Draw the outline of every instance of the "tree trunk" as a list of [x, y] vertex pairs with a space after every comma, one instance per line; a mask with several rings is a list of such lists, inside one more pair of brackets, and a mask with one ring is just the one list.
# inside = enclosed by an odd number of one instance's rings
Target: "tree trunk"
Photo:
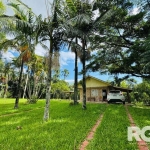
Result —
[[26, 92], [28, 80], [28, 73], [29, 69], [28, 67], [27, 75], [25, 83], [24, 91], [23, 95], [23, 99], [24, 99]]
[[7, 81], [8, 82], [7, 76], [6, 72], [4, 76], [5, 78], [5, 84], [4, 91], [3, 98], [6, 98], [6, 95], [8, 87]]
[[51, 68], [52, 70], [52, 56], [53, 50], [52, 41], [51, 39], [50, 44], [49, 58], [48, 65], [47, 63], [48, 67], [47, 81], [46, 90], [46, 101], [45, 108], [44, 112], [43, 121], [48, 121], [49, 119], [50, 114], [49, 116], [50, 101], [51, 95], [50, 96], [51, 86], [52, 71]]
[[86, 72], [85, 63], [86, 59], [85, 46], [85, 40], [82, 41], [83, 47], [83, 58], [82, 59], [83, 63], [82, 61], [83, 67], [83, 77], [82, 81], [83, 95], [83, 106], [82, 104], [83, 109], [86, 109]]
[[[46, 76], [48, 77], [47, 81], [46, 90], [46, 102], [45, 107], [43, 120], [46, 121], [50, 120], [49, 119], [49, 115], [50, 101], [50, 92], [51, 88], [50, 90], [51, 86], [50, 84], [51, 80], [50, 77]], [[49, 70], [49, 76], [50, 74], [51, 70], [50, 72]]]
[[33, 92], [31, 98], [35, 96], [36, 96], [36, 92], [37, 84], [37, 78], [34, 72], [33, 81]]
[[78, 68], [77, 55], [77, 50], [75, 50], [75, 77], [74, 90], [74, 104], [76, 105], [77, 104], [78, 96], [78, 84], [77, 86], [78, 82]]
[[21, 64], [21, 68], [18, 82], [17, 87], [17, 91], [16, 98], [15, 102], [14, 109], [18, 109], [19, 100], [20, 92], [20, 87], [22, 78], [23, 68], [23, 60], [20, 61], [22, 61]]

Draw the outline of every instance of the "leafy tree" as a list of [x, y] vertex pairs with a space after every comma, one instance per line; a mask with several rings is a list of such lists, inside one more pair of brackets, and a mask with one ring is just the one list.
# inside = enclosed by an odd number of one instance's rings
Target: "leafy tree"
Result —
[[70, 91], [69, 84], [63, 80], [59, 80], [56, 82], [52, 83], [52, 87], [51, 92], [53, 94], [53, 98], [61, 98], [61, 96], [64, 96], [64, 92], [66, 91]]
[[150, 82], [147, 80], [143, 80], [143, 82], [139, 84], [138, 84], [134, 87], [134, 91], [131, 93], [132, 101], [143, 102], [145, 104], [150, 104]]
[[25, 83], [27, 84], [27, 91], [25, 91], [27, 95], [28, 102], [31, 103], [36, 103], [38, 99], [43, 93], [40, 94], [41, 91], [44, 91], [45, 87], [44, 89], [43, 85], [45, 77], [45, 70], [46, 72], [45, 68], [44, 63], [43, 64], [44, 60], [43, 57], [35, 55], [32, 55], [32, 57], [30, 61], [27, 65], [28, 65], [27, 76], [28, 77], [30, 82]]
[[[102, 73], [108, 72], [111, 74], [117, 74], [121, 73], [124, 74], [128, 74], [139, 77], [149, 78], [150, 76], [149, 72], [144, 73], [143, 69], [145, 65], [145, 61], [142, 61], [145, 53], [147, 51], [145, 47], [144, 48], [145, 41], [147, 38], [150, 32], [149, 27], [149, 21], [144, 19], [145, 15], [146, 17], [146, 12], [142, 11], [137, 14], [133, 15], [128, 12], [132, 12], [132, 5], [131, 3], [127, 3], [123, 5], [122, 4], [121, 8], [117, 8], [114, 12], [113, 17], [108, 19], [101, 27], [101, 33], [105, 33], [104, 34], [100, 34], [96, 36], [93, 40], [93, 48], [98, 50], [97, 54], [93, 56], [93, 58], [91, 61], [90, 65], [87, 67], [89, 68], [93, 71], [97, 71], [98, 70]], [[106, 26], [107, 28], [104, 27]]]
[[121, 86], [121, 82], [128, 79], [130, 77], [128, 75], [124, 77], [120, 78], [119, 79], [118, 75], [115, 75], [114, 77], [114, 81], [112, 83], [113, 86], [117, 86], [120, 87]]

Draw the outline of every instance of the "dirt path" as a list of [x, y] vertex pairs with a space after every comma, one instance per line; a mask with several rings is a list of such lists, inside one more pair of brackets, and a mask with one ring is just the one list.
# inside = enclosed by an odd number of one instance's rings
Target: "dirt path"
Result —
[[93, 138], [95, 132], [97, 128], [100, 124], [102, 120], [103, 116], [103, 114], [101, 114], [95, 125], [93, 127], [89, 133], [86, 138], [83, 142], [80, 147], [80, 150], [85, 150], [85, 149], [89, 143]]
[[[139, 141], [137, 141], [137, 143], [139, 150], [149, 150], [149, 149], [145, 141], [143, 140]], [[128, 117], [130, 121], [131, 126], [136, 126], [136, 125], [131, 115], [128, 110], [128, 106], [126, 104], [125, 106]]]

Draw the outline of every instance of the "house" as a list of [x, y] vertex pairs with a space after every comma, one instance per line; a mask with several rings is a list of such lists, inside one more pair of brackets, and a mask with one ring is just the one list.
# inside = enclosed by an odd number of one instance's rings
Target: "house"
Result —
[[[86, 95], [87, 101], [93, 101], [98, 102], [107, 100], [107, 93], [111, 90], [115, 89], [117, 90], [121, 90], [123, 92], [127, 92], [128, 101], [129, 99], [130, 101], [129, 94], [132, 90], [130, 89], [118, 87], [113, 86], [109, 83], [96, 78], [91, 76], [87, 76], [86, 79]], [[82, 102], [83, 98], [83, 92], [82, 88], [82, 84], [81, 80], [78, 84], [78, 88], [80, 93], [80, 99]]]

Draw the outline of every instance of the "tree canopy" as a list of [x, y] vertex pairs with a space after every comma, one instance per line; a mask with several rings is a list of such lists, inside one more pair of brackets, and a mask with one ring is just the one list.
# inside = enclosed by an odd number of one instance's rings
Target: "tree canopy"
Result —
[[[93, 71], [98, 71], [98, 70], [102, 73], [108, 72], [111, 74], [128, 74], [134, 76], [146, 78], [150, 78], [150, 73], [148, 67], [148, 60], [147, 60], [149, 53], [149, 48], [148, 48], [150, 28], [149, 29], [150, 24], [149, 20], [147, 16], [147, 11], [142, 9], [136, 14], [133, 14], [132, 12], [134, 8], [132, 3], [126, 3], [126, 5], [122, 5], [122, 8], [117, 8], [111, 18], [109, 18], [104, 22], [101, 25], [98, 32], [99, 34], [95, 36], [92, 40], [93, 49], [97, 50], [97, 53], [93, 55], [90, 64], [86, 67]], [[147, 19], [144, 18], [146, 17]]]

